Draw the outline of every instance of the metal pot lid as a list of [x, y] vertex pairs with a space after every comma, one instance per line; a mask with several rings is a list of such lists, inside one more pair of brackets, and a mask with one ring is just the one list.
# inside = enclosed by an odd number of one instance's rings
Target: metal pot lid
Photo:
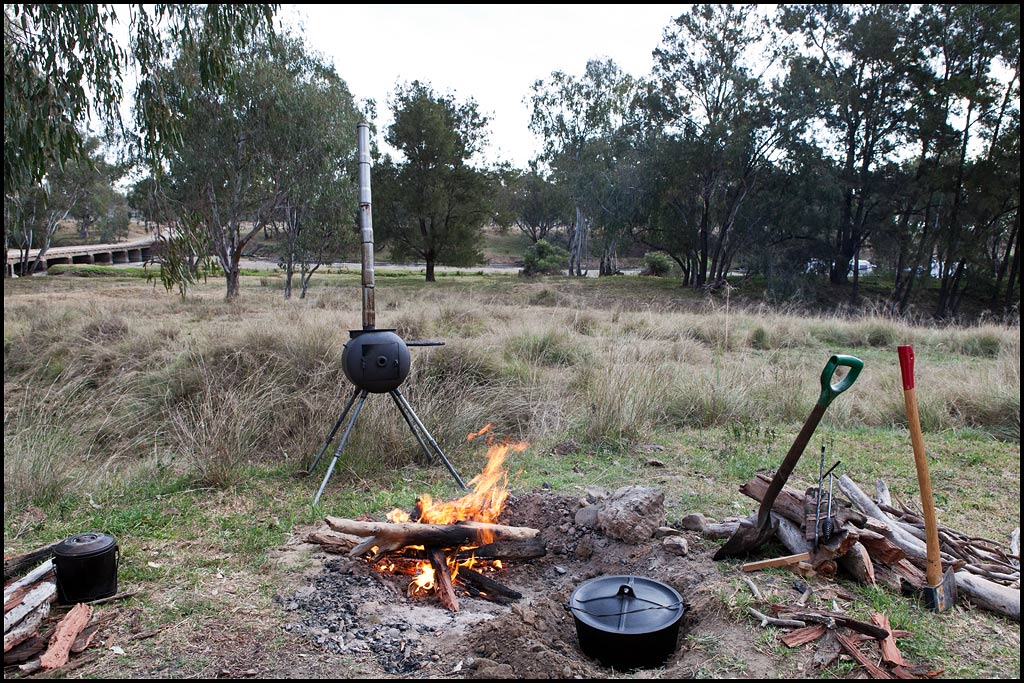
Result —
[[611, 575], [591, 579], [578, 586], [572, 596], [569, 606], [575, 617], [585, 624], [605, 632], [628, 634], [643, 634], [656, 632], [669, 627], [677, 622], [685, 610], [681, 595], [671, 586], [646, 577], [623, 575]]
[[116, 541], [113, 536], [98, 532], [88, 532], [71, 536], [60, 543], [54, 550], [54, 554], [58, 557], [87, 557], [108, 551], [116, 545]]

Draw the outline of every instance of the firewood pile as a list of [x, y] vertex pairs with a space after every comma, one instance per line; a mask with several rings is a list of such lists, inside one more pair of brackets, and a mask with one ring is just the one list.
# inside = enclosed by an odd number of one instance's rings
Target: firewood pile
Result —
[[471, 565], [481, 560], [490, 568], [499, 567], [502, 561], [519, 561], [543, 557], [546, 553], [546, 547], [537, 529], [471, 521], [461, 521], [449, 524], [430, 524], [414, 522], [380, 522], [326, 517], [326, 528], [321, 528], [308, 535], [307, 542], [318, 544], [327, 552], [346, 554], [351, 557], [367, 557], [381, 573], [412, 575], [429, 564], [432, 581], [428, 584], [409, 583], [409, 593], [433, 593], [448, 610], [459, 610], [456, 588], [471, 596], [502, 604], [520, 599], [522, 594], [494, 579], [495, 574], [475, 570]]
[[[817, 489], [813, 487], [802, 493], [786, 486], [772, 506], [772, 525], [776, 538], [793, 555], [743, 566], [748, 571], [773, 566], [789, 566], [801, 574], [829, 579], [841, 572], [862, 584], [883, 585], [902, 593], [919, 594], [925, 586], [926, 547], [924, 525], [920, 515], [904, 504], [894, 506], [885, 483], [878, 481], [874, 498], [865, 493], [852, 479], [844, 475], [835, 480], [846, 499], [836, 496], [830, 522], [831, 532], [825, 541], [822, 531], [825, 519], [817, 510]], [[978, 607], [1020, 621], [1019, 528], [1012, 533], [1008, 549], [996, 541], [940, 526], [942, 570], [954, 569], [958, 595]], [[741, 522], [706, 523], [700, 515], [699, 529], [706, 538], [729, 538]], [[760, 474], [740, 487], [741, 492], [758, 501], [762, 500], [771, 481], [771, 476]]]
[[[97, 616], [90, 605], [80, 603], [66, 608], [54, 606], [57, 595], [57, 587], [52, 559], [47, 559], [19, 579], [10, 582], [4, 588], [4, 667], [15, 667], [23, 674], [59, 670], [63, 673], [94, 660], [98, 655], [83, 654], [90, 648], [98, 631], [113, 615]], [[41, 558], [52, 552], [53, 545], [16, 558], [5, 558], [5, 581], [16, 576], [15, 572], [26, 565], [26, 559]], [[62, 610], [62, 615], [50, 614]]]

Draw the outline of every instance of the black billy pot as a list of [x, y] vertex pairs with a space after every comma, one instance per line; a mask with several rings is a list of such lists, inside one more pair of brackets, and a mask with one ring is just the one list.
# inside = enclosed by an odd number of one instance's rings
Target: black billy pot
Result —
[[676, 651], [680, 624], [685, 608], [681, 595], [670, 586], [655, 580], [639, 576], [614, 575], [600, 577], [584, 582], [573, 592], [569, 606], [575, 620], [580, 647], [587, 656], [597, 659], [603, 665], [623, 671], [636, 668], [648, 668], [660, 666]]
[[118, 547], [113, 536], [97, 532], [90, 532], [71, 536], [60, 543], [54, 550], [54, 562], [59, 603], [64, 604], [86, 602], [114, 595], [117, 591]]

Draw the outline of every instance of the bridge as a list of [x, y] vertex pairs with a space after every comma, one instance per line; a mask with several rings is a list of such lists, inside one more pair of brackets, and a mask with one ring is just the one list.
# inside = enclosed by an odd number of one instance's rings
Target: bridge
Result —
[[[120, 243], [55, 247], [48, 249], [36, 267], [35, 272], [45, 272], [50, 266], [60, 264], [99, 264], [108, 265], [138, 263], [143, 263], [151, 258], [156, 240], [154, 236], [143, 239]], [[7, 255], [8, 276], [23, 276], [27, 274], [21, 271], [31, 269], [40, 250], [36, 249], [28, 250], [28, 257], [23, 266], [21, 250], [9, 249]]]

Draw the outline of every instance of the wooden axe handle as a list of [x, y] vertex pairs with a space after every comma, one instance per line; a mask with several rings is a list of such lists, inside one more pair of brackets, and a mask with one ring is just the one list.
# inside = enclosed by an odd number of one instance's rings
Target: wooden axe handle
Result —
[[898, 352], [903, 384], [906, 409], [921, 497], [924, 519], [927, 545], [926, 576], [929, 586], [934, 587], [942, 584], [942, 574], [938, 528], [928, 466], [917, 403], [913, 375], [914, 357], [912, 345], [898, 346]]

